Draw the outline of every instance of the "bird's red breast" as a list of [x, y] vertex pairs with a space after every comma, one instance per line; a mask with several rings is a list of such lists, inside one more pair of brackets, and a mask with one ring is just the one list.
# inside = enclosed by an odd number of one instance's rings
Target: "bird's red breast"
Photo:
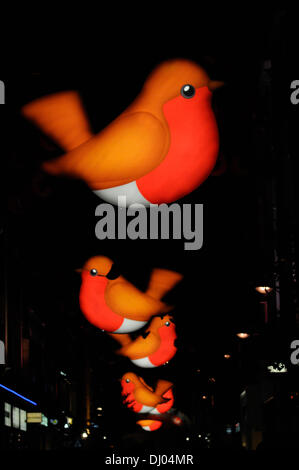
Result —
[[163, 394], [163, 398], [170, 400], [166, 402], [158, 405], [157, 404], [156, 410], [160, 413], [165, 413], [169, 411], [172, 407], [174, 403], [174, 398], [172, 389], [171, 387], [168, 391]]
[[121, 384], [122, 388], [121, 395], [125, 397], [123, 402], [130, 408], [135, 412], [137, 413], [141, 410], [143, 405], [135, 400], [134, 392], [135, 390], [135, 384], [132, 382], [127, 383], [125, 379], [121, 379]]
[[181, 95], [174, 98], [164, 104], [163, 111], [170, 130], [170, 146], [167, 154], [162, 162], [152, 171], [137, 180], [137, 187], [145, 199], [154, 204], [168, 203], [181, 198], [198, 187], [210, 174], [217, 160], [219, 144], [218, 131], [215, 117], [211, 105], [212, 92], [206, 86], [197, 89], [195, 96], [191, 99], [184, 99]]
[[149, 355], [149, 359], [152, 364], [157, 367], [162, 365], [173, 358], [176, 353], [177, 349], [174, 344], [177, 337], [175, 329], [175, 326], [172, 322], [169, 327], [165, 325], [158, 329], [158, 333], [160, 337], [161, 342], [159, 347], [153, 354]]
[[108, 283], [108, 279], [102, 276], [90, 276], [89, 271], [82, 271], [82, 282], [79, 297], [80, 307], [89, 322], [99, 328], [109, 332], [116, 331], [121, 325], [124, 319], [112, 311], [106, 303], [105, 298], [105, 291]]

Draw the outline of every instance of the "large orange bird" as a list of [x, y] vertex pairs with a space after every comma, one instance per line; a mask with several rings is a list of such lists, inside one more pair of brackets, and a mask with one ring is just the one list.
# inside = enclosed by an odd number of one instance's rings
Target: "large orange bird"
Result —
[[112, 260], [105, 256], [96, 256], [91, 258], [85, 263], [81, 272], [82, 280], [79, 297], [80, 306], [83, 313], [89, 322], [101, 329], [108, 332], [121, 333], [127, 333], [135, 331], [141, 328], [148, 322], [151, 317], [160, 313], [168, 311], [172, 308], [164, 303], [160, 299], [182, 279], [182, 275], [169, 270], [156, 268], [152, 272], [147, 291], [142, 292], [122, 276], [121, 276]]
[[175, 201], [196, 189], [211, 173], [217, 158], [219, 146], [218, 130], [211, 104], [212, 92], [223, 83], [212, 81], [204, 69], [194, 62], [183, 59], [173, 59], [160, 64], [148, 77], [141, 92], [129, 107], [97, 135], [92, 134], [88, 120], [78, 94], [72, 91], [60, 93], [38, 99], [24, 106], [22, 110], [24, 116], [31, 120], [56, 141], [66, 153], [62, 156], [44, 164], [44, 169], [52, 175], [67, 175], [84, 180], [91, 189], [104, 200], [116, 204], [120, 203], [118, 196], [126, 196], [126, 206], [136, 202], [145, 205], [167, 203]]
[[160, 379], [157, 382], [155, 389], [146, 384], [142, 378], [131, 372], [129, 372], [124, 374], [121, 380], [122, 392], [122, 396], [124, 396], [123, 402], [136, 413], [142, 413], [159, 414], [168, 412], [172, 408], [174, 401], [173, 392], [172, 390], [173, 384], [168, 381]]
[[137, 366], [144, 368], [149, 368], [158, 367], [165, 364], [175, 356], [177, 349], [175, 345], [175, 341], [177, 337], [173, 317], [167, 314], [154, 317], [152, 319], [149, 326], [143, 334], [132, 340], [129, 334], [124, 335], [114, 334], [110, 334], [110, 336], [117, 340], [122, 346], [117, 352], [119, 354], [127, 357]]

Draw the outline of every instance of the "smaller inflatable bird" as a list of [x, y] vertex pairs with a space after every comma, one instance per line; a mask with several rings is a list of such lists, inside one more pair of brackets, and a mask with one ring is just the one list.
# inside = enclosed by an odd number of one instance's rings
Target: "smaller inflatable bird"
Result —
[[108, 258], [104, 256], [96, 256], [91, 258], [86, 262], [81, 271], [82, 281], [79, 297], [80, 306], [83, 313], [88, 321], [99, 328], [108, 332], [121, 333], [127, 333], [135, 331], [141, 328], [148, 322], [151, 317], [160, 313], [169, 311], [172, 307], [159, 300], [182, 279], [182, 275], [178, 273], [164, 269], [153, 269], [147, 291], [143, 292], [138, 289], [117, 272], [115, 264]]
[[144, 333], [133, 340], [131, 339], [130, 335], [109, 334], [122, 345], [121, 349], [116, 352], [119, 354], [128, 357], [134, 365], [144, 368], [151, 368], [163, 365], [173, 358], [177, 350], [175, 343], [177, 337], [173, 317], [167, 314], [154, 317], [151, 321], [149, 326]]
[[124, 374], [121, 380], [122, 394], [125, 397], [123, 402], [136, 413], [142, 413], [159, 414], [168, 412], [172, 408], [174, 401], [173, 392], [172, 390], [173, 384], [168, 381], [159, 379], [155, 388], [155, 391], [152, 387], [148, 386], [142, 378], [131, 372]]
[[158, 429], [162, 426], [162, 422], [158, 420], [140, 420], [136, 422], [138, 423], [137, 424], [141, 426], [143, 430], [148, 431], [154, 431]]

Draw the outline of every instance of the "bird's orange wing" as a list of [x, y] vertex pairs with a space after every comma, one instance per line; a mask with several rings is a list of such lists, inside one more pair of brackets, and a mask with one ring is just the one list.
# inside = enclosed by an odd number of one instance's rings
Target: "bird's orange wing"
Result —
[[[170, 382], [162, 379], [159, 379], [156, 386], [155, 390], [155, 394], [159, 395], [162, 397], [164, 393], [168, 391], [169, 389], [173, 387], [173, 383]], [[167, 401], [166, 399], [165, 401]]]
[[149, 390], [147, 388], [143, 387], [137, 387], [135, 391], [135, 399], [140, 403], [147, 406], [154, 406], [154, 407], [161, 403], [162, 403], [167, 400], [165, 400]]
[[178, 283], [182, 280], [183, 276], [176, 272], [169, 270], [156, 268], [152, 270], [150, 279], [146, 294], [156, 299], [160, 299]]
[[147, 295], [128, 282], [124, 281], [120, 282], [113, 283], [106, 289], [105, 298], [107, 304], [115, 313], [127, 318], [135, 320], [144, 321], [148, 320], [152, 316], [162, 312], [165, 313], [171, 309], [162, 302]]
[[115, 340], [122, 346], [125, 346], [131, 343], [132, 340], [129, 334], [125, 334], [109, 333], [110, 332], [106, 333]]
[[147, 357], [157, 351], [161, 343], [161, 340], [158, 334], [150, 331], [146, 338], [142, 336], [137, 337], [136, 339], [126, 346], [125, 346], [118, 351], [119, 354], [130, 358], [131, 359], [138, 359], [142, 358]]
[[162, 122], [152, 114], [145, 112], [137, 112], [121, 115], [102, 131], [91, 139], [65, 155], [44, 164], [44, 169], [51, 174], [65, 174], [84, 180], [94, 191], [120, 185], [133, 181], [152, 170], [163, 160], [169, 146], [168, 130]]
[[92, 133], [90, 129], [89, 122], [79, 95], [76, 91], [67, 91], [43, 97], [36, 100], [25, 105], [21, 111], [24, 116], [32, 121], [46, 134], [51, 137], [54, 141], [60, 145], [63, 150], [69, 151], [81, 145], [92, 137]]

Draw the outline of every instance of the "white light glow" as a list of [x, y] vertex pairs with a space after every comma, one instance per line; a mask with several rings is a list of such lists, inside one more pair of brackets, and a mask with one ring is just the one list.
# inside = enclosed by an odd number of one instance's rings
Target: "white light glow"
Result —
[[249, 337], [250, 336], [249, 334], [244, 332], [239, 332], [241, 333], [237, 333], [237, 336], [241, 339], [245, 339]]
[[265, 295], [269, 293], [274, 289], [268, 286], [258, 286], [254, 289], [260, 293]]

